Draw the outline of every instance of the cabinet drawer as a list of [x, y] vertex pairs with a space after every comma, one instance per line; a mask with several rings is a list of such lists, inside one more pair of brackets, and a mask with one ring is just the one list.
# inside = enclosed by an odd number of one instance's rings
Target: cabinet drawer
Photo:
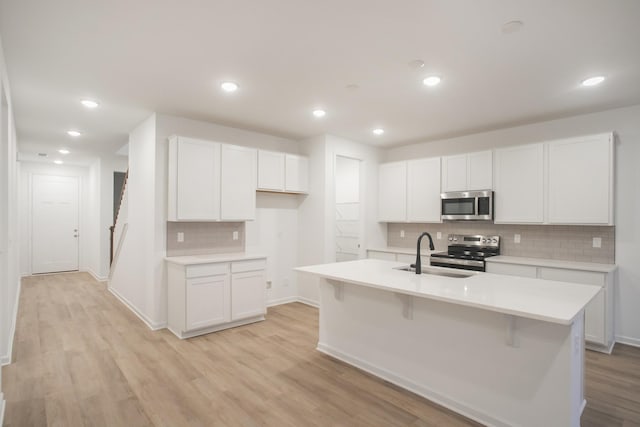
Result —
[[252, 271], [262, 270], [266, 269], [266, 259], [258, 259], [256, 260], [245, 261], [237, 262], [232, 262], [231, 269], [232, 273], [236, 273]]
[[209, 276], [227, 274], [229, 273], [229, 263], [216, 263], [214, 264], [200, 264], [190, 265], [186, 266], [186, 278], [191, 278]]
[[491, 262], [486, 262], [486, 272], [490, 273], [508, 275], [518, 276], [532, 278], [537, 278], [537, 266], [531, 266], [511, 264], [506, 264]]
[[539, 272], [539, 278], [547, 280], [551, 280], [582, 284], [594, 285], [603, 287], [606, 283], [606, 274], [601, 273], [575, 270], [558, 269], [554, 268], [540, 267]]

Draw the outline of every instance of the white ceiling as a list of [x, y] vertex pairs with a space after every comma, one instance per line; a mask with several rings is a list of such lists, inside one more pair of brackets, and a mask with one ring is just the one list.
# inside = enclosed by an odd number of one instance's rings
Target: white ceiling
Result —
[[[78, 156], [96, 153], [114, 153], [126, 142], [128, 131], [154, 111], [256, 130], [298, 140], [326, 132], [357, 141], [385, 146], [428, 140], [640, 103], [640, 0], [404, 0], [324, 0], [315, 2], [296, 0], [112, 0], [103, 2], [80, 0], [0, 0], [0, 29], [11, 86], [20, 150], [25, 154], [67, 146]], [[608, 78], [600, 87], [581, 88], [580, 80], [600, 73]], [[502, 24], [512, 20], [524, 21], [524, 28], [512, 34], [502, 34]], [[234, 94], [221, 93], [218, 86], [224, 79], [238, 82], [241, 88]], [[432, 72], [443, 77], [442, 84], [434, 88], [425, 87], [421, 80]], [[85, 96], [101, 101], [99, 109], [88, 111], [78, 103]], [[68, 128], [77, 128], [85, 134], [74, 141], [64, 133]], [[319, 121], [310, 114], [315, 107], [326, 108], [327, 116]], [[425, 62], [423, 69], [411, 68], [408, 63], [418, 58]], [[387, 132], [379, 138], [370, 133], [374, 127], [383, 127]]]

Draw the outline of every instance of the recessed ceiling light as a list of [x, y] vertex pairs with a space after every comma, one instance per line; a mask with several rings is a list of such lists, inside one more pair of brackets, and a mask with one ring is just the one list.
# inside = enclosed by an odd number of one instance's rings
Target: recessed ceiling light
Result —
[[53, 163], [60, 165], [64, 163], [62, 160], [54, 160]]
[[238, 84], [228, 81], [227, 82], [223, 82], [221, 85], [221, 89], [225, 91], [226, 92], [234, 92], [239, 88]]
[[93, 109], [98, 107], [99, 105], [99, 103], [93, 100], [88, 99], [84, 99], [82, 100], [81, 101], [82, 105], [86, 107], [86, 108]]
[[60, 149], [57, 151], [61, 154], [65, 154], [65, 155], [70, 153], [71, 152], [67, 149]]
[[441, 81], [441, 78], [437, 76], [429, 76], [423, 80], [423, 84], [430, 87], [438, 85]]
[[595, 77], [588, 78], [582, 81], [582, 85], [585, 86], [593, 86], [597, 85], [601, 83], [605, 80], [605, 76], [593, 76]]
[[425, 64], [423, 60], [417, 59], [410, 61], [408, 64], [410, 68], [415, 69], [419, 69], [424, 68]]
[[70, 136], [75, 137], [79, 137], [81, 134], [82, 133], [76, 130], [68, 130], [67, 133]]
[[523, 21], [518, 20], [514, 20], [512, 21], [506, 22], [502, 27], [502, 33], [505, 34], [511, 34], [516, 32], [520, 30], [524, 25]]
[[317, 109], [313, 111], [313, 115], [317, 118], [321, 118], [325, 116], [326, 115], [326, 111], [321, 109]]
[[385, 133], [384, 129], [380, 128], [375, 128], [377, 129], [373, 129], [373, 131], [372, 131], [375, 135], [379, 136]]

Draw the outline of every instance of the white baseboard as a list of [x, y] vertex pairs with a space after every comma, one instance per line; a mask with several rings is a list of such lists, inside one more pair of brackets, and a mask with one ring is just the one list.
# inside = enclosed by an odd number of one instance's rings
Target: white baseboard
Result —
[[288, 297], [277, 299], [267, 301], [267, 307], [271, 307], [295, 302], [298, 302], [298, 298], [294, 296], [290, 297]]
[[130, 302], [123, 296], [117, 291], [111, 287], [107, 287], [109, 291], [128, 308], [153, 331], [166, 328], [168, 324], [165, 322], [154, 322], [141, 312], [135, 305]]
[[0, 426], [4, 425], [5, 405], [6, 401], [5, 403], [4, 397], [2, 392], [0, 392]]
[[325, 344], [318, 342], [317, 350], [321, 352], [387, 381], [436, 403], [466, 417], [479, 422], [485, 425], [493, 426], [508, 427], [508, 423], [482, 411], [457, 401], [449, 397], [394, 373], [385, 369], [369, 363], [357, 357], [344, 353]]
[[636, 347], [640, 347], [640, 339], [636, 338], [621, 336], [616, 336], [616, 342], [619, 343], [628, 345]]
[[101, 282], [105, 282], [108, 280], [108, 276], [101, 276], [96, 273], [90, 268], [86, 269], [85, 271], [88, 273], [97, 281]]
[[303, 297], [298, 296], [296, 299], [296, 301], [313, 307], [315, 308], [319, 308], [319, 303], [316, 301]]
[[12, 322], [9, 334], [9, 342], [7, 354], [0, 356], [0, 365], [4, 366], [12, 363], [12, 350], [13, 344], [15, 337], [16, 326], [17, 322], [18, 308], [20, 298], [21, 290], [21, 280], [19, 279], [17, 284], [16, 295], [16, 299], [14, 303], [14, 309], [12, 318]]

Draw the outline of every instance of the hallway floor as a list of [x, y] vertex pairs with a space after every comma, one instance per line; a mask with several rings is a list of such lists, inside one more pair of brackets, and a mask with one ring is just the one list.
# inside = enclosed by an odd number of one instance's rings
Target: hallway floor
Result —
[[[106, 290], [106, 284], [97, 282], [84, 272], [24, 278], [23, 282], [12, 364], [3, 368], [3, 386], [7, 403], [5, 426], [86, 425], [143, 426], [464, 426], [477, 424], [420, 397], [317, 352], [318, 310], [298, 303], [269, 308], [267, 321], [182, 341], [166, 330], [153, 332]], [[640, 348], [617, 345], [612, 356], [587, 351], [587, 407], [582, 419], [582, 426], [640, 426]]]

